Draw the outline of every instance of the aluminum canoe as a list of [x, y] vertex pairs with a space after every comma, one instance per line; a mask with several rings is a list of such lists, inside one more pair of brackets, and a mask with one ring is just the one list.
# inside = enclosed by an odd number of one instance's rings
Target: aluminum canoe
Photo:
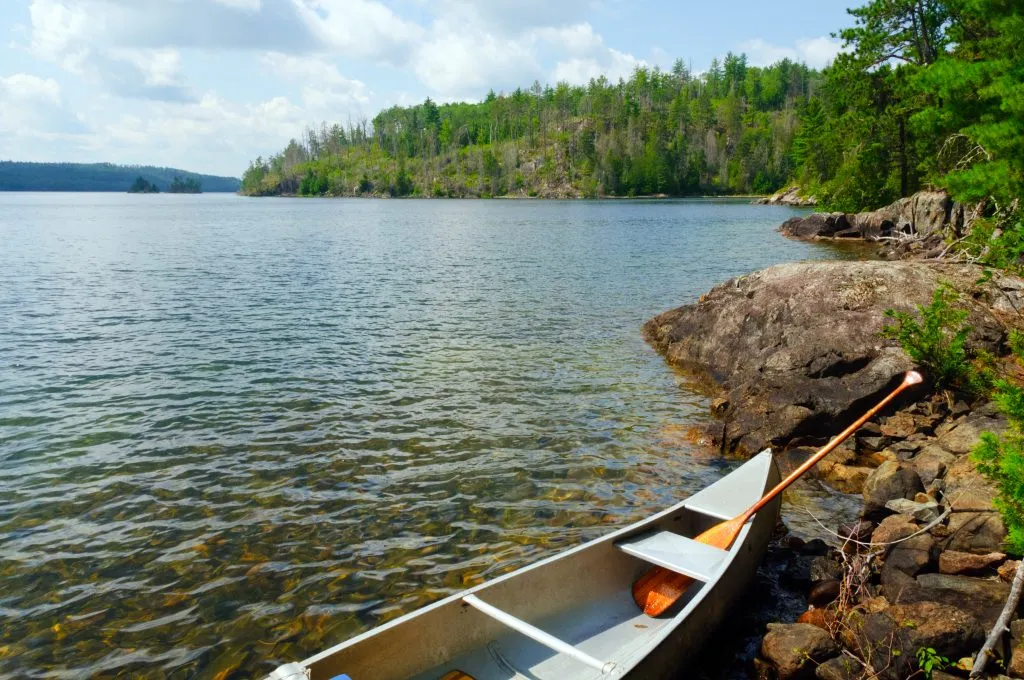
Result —
[[[346, 674], [351, 680], [440, 680], [456, 669], [476, 680], [588, 680], [686, 678], [688, 665], [750, 584], [776, 524], [781, 500], [776, 498], [745, 525], [733, 546], [726, 552], [689, 539], [718, 522], [739, 515], [780, 480], [770, 451], [764, 451], [716, 482], [678, 504], [624, 528], [449, 597], [380, 626], [300, 662], [282, 665], [267, 680], [330, 680]], [[631, 585], [653, 563], [697, 579], [680, 601], [658, 618], [645, 615], [632, 600]]]

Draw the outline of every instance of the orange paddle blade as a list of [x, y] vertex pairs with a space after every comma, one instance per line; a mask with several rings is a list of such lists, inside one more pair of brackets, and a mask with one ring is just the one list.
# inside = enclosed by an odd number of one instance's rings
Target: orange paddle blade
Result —
[[[659, 616], [681, 597], [694, 581], [691, 577], [660, 567], [654, 567], [634, 583], [632, 593], [635, 602], [648, 616]], [[698, 542], [725, 550], [729, 549], [748, 518], [742, 515], [716, 525], [697, 536], [694, 540]]]
[[474, 680], [473, 677], [461, 671], [457, 670], [454, 670], [447, 673], [438, 680]]

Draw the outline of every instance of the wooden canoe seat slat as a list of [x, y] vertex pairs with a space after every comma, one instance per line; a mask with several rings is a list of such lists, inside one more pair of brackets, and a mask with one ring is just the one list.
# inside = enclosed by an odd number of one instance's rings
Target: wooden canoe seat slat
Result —
[[617, 542], [616, 546], [626, 553], [674, 572], [684, 574], [700, 581], [707, 582], [713, 580], [721, 570], [728, 555], [727, 551], [707, 545], [668, 531], [653, 531]]

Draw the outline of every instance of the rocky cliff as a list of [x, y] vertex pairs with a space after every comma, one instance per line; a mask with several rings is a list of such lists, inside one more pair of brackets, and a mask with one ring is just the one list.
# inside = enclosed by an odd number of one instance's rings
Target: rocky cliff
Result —
[[927, 304], [940, 281], [949, 281], [960, 291], [971, 312], [972, 344], [998, 354], [1010, 323], [1016, 323], [1018, 309], [1024, 304], [1024, 281], [998, 275], [985, 284], [976, 284], [983, 271], [976, 266], [913, 262], [865, 262], [812, 262], [781, 265], [732, 280], [716, 287], [695, 303], [662, 313], [644, 324], [644, 337], [673, 364], [705, 373], [722, 387], [724, 401], [719, 401], [722, 420], [713, 435], [723, 450], [750, 455], [767, 445], [781, 445], [797, 440], [817, 441], [839, 431], [892, 386], [913, 363], [893, 341], [881, 338], [886, 308], [912, 312], [915, 305]]

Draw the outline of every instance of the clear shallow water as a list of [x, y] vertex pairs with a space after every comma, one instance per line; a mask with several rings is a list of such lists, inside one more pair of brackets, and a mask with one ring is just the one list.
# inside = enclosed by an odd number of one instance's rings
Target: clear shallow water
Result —
[[689, 301], [731, 276], [783, 261], [837, 256], [833, 250], [780, 238], [773, 229], [797, 210], [716, 201], [588, 202], [299, 200], [200, 196], [0, 194], [0, 677], [205, 677], [259, 674], [438, 598], [634, 520], [704, 487], [733, 465], [687, 443], [686, 429], [706, 417], [707, 404], [640, 339], [639, 327], [651, 315]]

